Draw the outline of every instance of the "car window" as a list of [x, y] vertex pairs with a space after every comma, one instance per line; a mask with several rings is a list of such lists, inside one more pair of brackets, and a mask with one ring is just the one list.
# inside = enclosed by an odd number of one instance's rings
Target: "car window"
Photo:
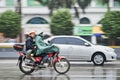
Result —
[[82, 39], [68, 37], [67, 39], [67, 43], [71, 45], [84, 45], [85, 43], [85, 41], [81, 40]]
[[60, 38], [55, 38], [51, 40], [52, 43], [57, 44], [66, 44], [66, 38], [64, 37], [58, 37]]

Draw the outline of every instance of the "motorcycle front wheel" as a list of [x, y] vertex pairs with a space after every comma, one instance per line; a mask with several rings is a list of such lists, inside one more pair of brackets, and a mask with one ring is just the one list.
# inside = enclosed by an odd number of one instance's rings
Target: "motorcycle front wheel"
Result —
[[27, 65], [25, 60], [23, 60], [19, 62], [19, 69], [25, 74], [30, 74], [35, 70], [33, 66]]
[[70, 64], [68, 60], [65, 58], [63, 58], [55, 62], [53, 66], [54, 66], [55, 71], [59, 73], [60, 74], [64, 74], [68, 72], [70, 68]]

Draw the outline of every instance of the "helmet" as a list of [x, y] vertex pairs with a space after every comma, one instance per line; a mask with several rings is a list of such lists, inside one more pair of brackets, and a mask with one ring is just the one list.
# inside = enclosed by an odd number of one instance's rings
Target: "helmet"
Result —
[[33, 34], [37, 34], [36, 33], [35, 31], [31, 31], [29, 34], [29, 35]]

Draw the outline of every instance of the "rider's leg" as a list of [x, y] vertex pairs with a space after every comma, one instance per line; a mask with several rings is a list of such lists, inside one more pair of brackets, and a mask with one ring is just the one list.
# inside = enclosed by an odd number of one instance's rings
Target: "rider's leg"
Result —
[[30, 49], [26, 51], [26, 54], [28, 58], [31, 57], [32, 49]]
[[[45, 68], [46, 66], [44, 64], [43, 60], [46, 55], [44, 54], [46, 53], [43, 53], [38, 56], [42, 57], [41, 63], [40, 61], [38, 65], [40, 68]], [[37, 63], [37, 62], [36, 61], [36, 63]]]
[[41, 55], [42, 57], [42, 61], [45, 62], [46, 62], [48, 57], [46, 53], [42, 53]]

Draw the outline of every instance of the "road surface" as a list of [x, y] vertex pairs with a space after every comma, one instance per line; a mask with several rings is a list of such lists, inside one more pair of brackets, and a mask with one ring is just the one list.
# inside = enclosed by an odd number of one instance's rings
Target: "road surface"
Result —
[[86, 62], [73, 63], [71, 62], [72, 63], [70, 71], [67, 74], [61, 75], [57, 73], [52, 69], [43, 69], [39, 71], [34, 72], [30, 75], [24, 75], [19, 69], [17, 65], [16, 67], [16, 64], [17, 60], [0, 60], [0, 80], [120, 80], [120, 61], [108, 63], [103, 66], [99, 67], [100, 66], [93, 66], [93, 64]]

